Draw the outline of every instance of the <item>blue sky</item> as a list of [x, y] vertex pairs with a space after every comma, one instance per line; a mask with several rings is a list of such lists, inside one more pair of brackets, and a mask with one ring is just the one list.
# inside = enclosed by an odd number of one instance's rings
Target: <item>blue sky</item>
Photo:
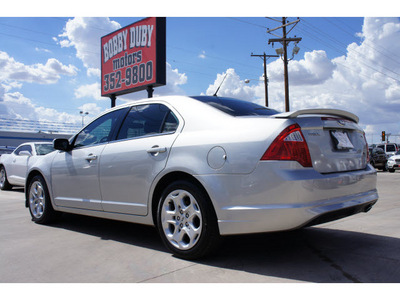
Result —
[[[303, 37], [298, 45], [301, 50], [289, 64], [291, 110], [320, 107], [337, 108], [348, 110], [360, 116], [360, 123], [366, 132], [369, 143], [378, 142], [381, 129], [393, 134], [392, 140], [400, 140], [395, 134], [400, 133], [400, 126], [397, 122], [400, 102], [400, 20], [396, 17], [392, 18], [356, 17], [331, 17], [318, 14], [314, 17], [300, 17], [300, 23], [290, 32], [289, 37]], [[123, 17], [60, 17], [58, 11], [48, 13], [48, 17], [23, 17], [13, 14], [0, 17], [0, 118], [18, 118], [80, 123], [79, 110], [89, 111], [89, 116], [86, 121], [110, 107], [109, 99], [99, 97], [100, 37], [120, 28], [142, 19], [147, 16]], [[241, 17], [237, 14], [215, 17], [185, 17], [167, 16], [167, 86], [155, 89], [155, 95], [178, 94], [193, 95], [214, 93], [224, 75], [229, 74], [220, 91], [220, 95], [232, 96], [262, 104], [264, 96], [263, 82], [256, 80], [245, 85], [244, 79], [260, 79], [263, 72], [262, 60], [250, 54], [275, 54], [275, 49], [268, 45], [268, 39], [276, 37], [266, 33], [267, 28], [275, 28], [281, 24], [265, 17]], [[270, 107], [283, 111], [283, 64], [280, 59], [270, 58], [268, 65]], [[148, 96], [144, 91], [117, 98], [117, 104]], [[295, 21], [297, 17], [289, 17], [289, 21]]]

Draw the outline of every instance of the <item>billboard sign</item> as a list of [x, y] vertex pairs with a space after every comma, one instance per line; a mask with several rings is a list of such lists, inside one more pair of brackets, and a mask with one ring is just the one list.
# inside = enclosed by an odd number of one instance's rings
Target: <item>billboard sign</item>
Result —
[[111, 33], [101, 38], [101, 96], [120, 95], [142, 90], [147, 89], [147, 87], [156, 87], [166, 84], [166, 18], [150, 17], [134, 23]]

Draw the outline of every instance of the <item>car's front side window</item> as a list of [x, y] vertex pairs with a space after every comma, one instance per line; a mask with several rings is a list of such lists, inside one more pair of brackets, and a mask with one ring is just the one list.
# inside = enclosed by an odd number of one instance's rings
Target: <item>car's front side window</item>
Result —
[[173, 115], [171, 111], [164, 105], [160, 104], [152, 104], [148, 105], [141, 105], [132, 107], [122, 125], [117, 137], [117, 140], [133, 138], [175, 131], [178, 123], [177, 119]]
[[29, 145], [24, 145], [20, 147], [15, 150], [15, 154], [18, 155], [20, 155], [20, 152], [25, 151], [26, 151], [32, 154], [32, 147]]
[[111, 138], [111, 136], [117, 120], [120, 115], [120, 110], [116, 110], [105, 115], [97, 119], [90, 124], [81, 131], [77, 136], [74, 142], [74, 148], [76, 148], [108, 142]]

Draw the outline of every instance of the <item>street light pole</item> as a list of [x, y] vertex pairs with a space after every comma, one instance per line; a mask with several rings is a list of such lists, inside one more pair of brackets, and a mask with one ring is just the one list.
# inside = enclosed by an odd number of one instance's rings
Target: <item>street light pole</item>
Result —
[[84, 117], [90, 113], [88, 112], [86, 112], [80, 111], [80, 114], [82, 118], [82, 128], [84, 125]]

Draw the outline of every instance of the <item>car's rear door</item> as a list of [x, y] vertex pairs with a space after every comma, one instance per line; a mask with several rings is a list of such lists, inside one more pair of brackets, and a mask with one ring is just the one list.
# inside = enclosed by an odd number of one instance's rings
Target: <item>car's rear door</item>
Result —
[[140, 215], [146, 215], [149, 191], [152, 183], [157, 175], [165, 168], [171, 147], [177, 137], [178, 119], [170, 110], [169, 108], [162, 104], [151, 104], [147, 105], [141, 105], [132, 107], [121, 127], [115, 141], [109, 143], [103, 151], [100, 163], [100, 181], [102, 197], [102, 204], [104, 211]]

